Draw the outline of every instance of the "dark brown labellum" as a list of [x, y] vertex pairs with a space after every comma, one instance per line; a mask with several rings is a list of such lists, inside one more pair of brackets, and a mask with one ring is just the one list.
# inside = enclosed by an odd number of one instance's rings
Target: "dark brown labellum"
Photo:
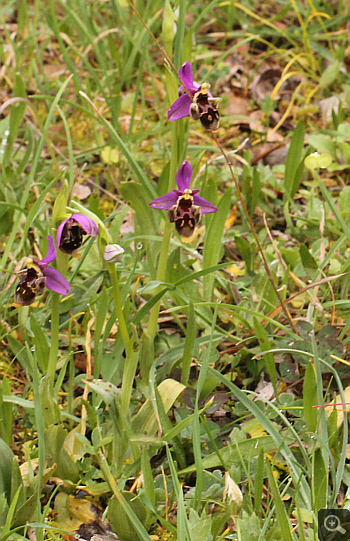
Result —
[[220, 120], [220, 115], [216, 105], [221, 101], [220, 98], [214, 98], [209, 95], [209, 90], [210, 86], [208, 83], [204, 83], [198, 91], [193, 97], [193, 102], [190, 107], [190, 111], [191, 117], [195, 120], [199, 120], [204, 128], [209, 131], [213, 131], [218, 129]]
[[184, 196], [180, 196], [178, 200], [176, 205], [174, 205], [169, 209], [168, 214], [170, 222], [175, 223], [175, 227], [179, 235], [185, 237], [191, 237], [194, 231], [196, 225], [199, 221], [200, 217], [200, 207], [193, 204], [193, 197], [189, 195]]
[[205, 112], [201, 113], [199, 119], [201, 123], [204, 128], [205, 129], [209, 131], [213, 131], [218, 129], [220, 120], [220, 116], [218, 110], [209, 107], [207, 112]]
[[85, 232], [82, 227], [78, 223], [74, 221], [70, 222], [68, 221], [65, 225], [62, 231], [59, 248], [62, 251], [68, 254], [72, 254], [82, 246], [83, 242], [83, 236]]
[[35, 266], [30, 266], [19, 273], [22, 277], [19, 283], [16, 288], [15, 295], [15, 304], [22, 306], [27, 306], [33, 303], [37, 295], [41, 294], [44, 292], [46, 284], [46, 278], [42, 274], [41, 270]]

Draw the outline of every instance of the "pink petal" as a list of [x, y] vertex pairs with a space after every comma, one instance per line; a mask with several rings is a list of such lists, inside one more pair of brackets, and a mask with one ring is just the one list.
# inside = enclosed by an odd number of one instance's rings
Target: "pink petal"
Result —
[[184, 161], [180, 167], [176, 175], [176, 180], [179, 190], [183, 192], [187, 189], [189, 188], [191, 177], [192, 179], [192, 168], [189, 162], [188, 161]]
[[178, 197], [179, 197], [175, 190], [173, 191], [168, 193], [162, 196], [151, 201], [149, 204], [150, 207], [163, 210], [169, 210], [173, 205], [177, 203]]
[[89, 217], [79, 213], [74, 213], [70, 218], [71, 221], [75, 221], [76, 222], [80, 225], [87, 235], [94, 237], [98, 235], [98, 227], [97, 225], [92, 218]]
[[191, 98], [187, 94], [183, 94], [174, 102], [168, 111], [168, 119], [171, 121], [175, 121], [182, 118], [190, 115], [190, 109], [192, 102]]
[[57, 293], [65, 295], [69, 293], [70, 289], [70, 286], [67, 280], [61, 275], [59, 271], [50, 267], [46, 267], [48, 268], [43, 269], [43, 273], [46, 278], [46, 287]]
[[48, 251], [45, 257], [38, 262], [39, 267], [43, 266], [44, 267], [53, 261], [56, 257], [56, 253], [54, 245], [53, 236], [51, 235], [47, 235], [48, 245]]
[[57, 230], [56, 237], [56, 246], [59, 248], [61, 242], [61, 238], [63, 230], [65, 226], [69, 219], [66, 219], [60, 224]]
[[193, 198], [193, 200], [194, 204], [200, 207], [201, 211], [202, 214], [216, 212], [218, 211], [218, 208], [205, 199], [200, 196], [196, 194], [195, 194]]
[[199, 89], [200, 85], [197, 83], [193, 81], [193, 76], [192, 67], [190, 62], [185, 62], [181, 67], [179, 71], [179, 76], [184, 86], [189, 90], [194, 93]]

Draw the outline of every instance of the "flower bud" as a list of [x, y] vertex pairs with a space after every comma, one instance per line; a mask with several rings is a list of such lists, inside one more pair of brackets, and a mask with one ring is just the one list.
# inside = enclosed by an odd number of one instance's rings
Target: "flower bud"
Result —
[[231, 515], [235, 515], [239, 514], [242, 506], [243, 500], [243, 496], [241, 490], [232, 478], [228, 472], [225, 472], [225, 485], [223, 493], [223, 498], [228, 505]]
[[164, 42], [165, 48], [168, 52], [172, 50], [172, 46], [176, 33], [176, 29], [175, 16], [170, 4], [169, 0], [165, 1], [162, 29], [162, 37]]
[[113, 263], [117, 262], [120, 258], [120, 257], [124, 252], [124, 250], [120, 245], [116, 244], [107, 244], [105, 248], [103, 259], [109, 263]]

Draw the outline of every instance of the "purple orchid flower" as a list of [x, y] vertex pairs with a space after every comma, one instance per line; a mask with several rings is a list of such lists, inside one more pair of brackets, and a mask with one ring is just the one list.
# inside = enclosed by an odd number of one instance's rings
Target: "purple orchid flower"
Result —
[[219, 122], [220, 118], [217, 106], [221, 99], [213, 97], [209, 90], [211, 84], [207, 83], [199, 84], [193, 80], [193, 76], [192, 67], [190, 62], [185, 62], [181, 67], [179, 71], [179, 76], [183, 84], [179, 89], [179, 98], [173, 103], [168, 112], [168, 119], [172, 121], [178, 120], [189, 115], [195, 120], [200, 120], [203, 127], [207, 130], [211, 131], [216, 130], [219, 126]]
[[188, 161], [184, 161], [178, 171], [176, 176], [176, 180], [178, 188], [156, 199], [152, 200], [149, 204], [150, 207], [163, 210], [168, 210], [168, 214], [170, 222], [175, 223], [176, 230], [181, 236], [190, 237], [193, 233], [195, 227], [198, 222], [201, 214], [217, 212], [218, 208], [207, 200], [198, 195], [200, 190], [191, 190], [189, 187], [192, 176], [192, 167]]
[[37, 295], [43, 293], [46, 287], [54, 292], [65, 295], [70, 292], [70, 286], [67, 280], [62, 276], [58, 270], [48, 266], [56, 257], [56, 252], [52, 235], [47, 235], [48, 243], [48, 251], [45, 257], [40, 260], [33, 258], [28, 258], [26, 262], [26, 267], [19, 273], [22, 277], [16, 288], [15, 299], [15, 304], [22, 306], [26, 306], [33, 303]]
[[98, 226], [92, 218], [79, 213], [74, 213], [60, 224], [57, 230], [56, 239], [56, 246], [62, 251], [68, 254], [72, 254], [82, 246], [83, 240], [83, 235], [88, 235], [94, 237], [98, 235]]

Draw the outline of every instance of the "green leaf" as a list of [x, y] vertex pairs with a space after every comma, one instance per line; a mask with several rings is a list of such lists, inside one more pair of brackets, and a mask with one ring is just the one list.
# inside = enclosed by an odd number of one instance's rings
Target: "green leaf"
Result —
[[301, 161], [302, 153], [304, 144], [305, 128], [303, 123], [299, 122], [293, 134], [287, 156], [285, 167], [285, 174], [284, 183], [285, 193], [291, 198], [293, 198], [299, 186], [301, 180], [302, 172], [299, 168]]
[[329, 193], [324, 183], [318, 174], [314, 172], [315, 179], [317, 180], [317, 183], [320, 190], [325, 199], [334, 215], [338, 223], [350, 241], [350, 229], [347, 224], [347, 223], [343, 218], [336, 205], [335, 204], [333, 199]]
[[252, 257], [251, 248], [249, 243], [244, 237], [240, 237], [236, 236], [235, 238], [235, 242], [242, 258], [244, 260], [247, 272], [252, 270]]
[[257, 541], [260, 537], [261, 528], [259, 519], [254, 512], [250, 515], [244, 510], [242, 517], [237, 517], [236, 520], [238, 536], [238, 541], [247, 541], [245, 540], [253, 541]]
[[49, 376], [44, 376], [41, 380], [39, 390], [44, 426], [47, 427], [50, 425], [60, 422], [61, 418], [61, 413], [57, 403], [54, 398], [54, 394], [51, 382]]
[[280, 492], [278, 488], [276, 480], [274, 476], [270, 465], [268, 461], [266, 463], [268, 471], [270, 489], [272, 493], [272, 498], [277, 514], [283, 536], [283, 541], [293, 541], [293, 539], [290, 532], [291, 532], [292, 527], [289, 521], [284, 504], [282, 500]]
[[332, 84], [338, 76], [338, 75], [340, 71], [340, 65], [341, 65], [339, 60], [334, 60], [333, 58], [333, 60], [327, 67], [322, 74], [319, 83], [321, 87], [326, 87]]
[[0, 385], [0, 435], [7, 444], [10, 445], [12, 441], [13, 407], [12, 403], [4, 400], [5, 395], [7, 398], [11, 397], [11, 387], [8, 378], [3, 374], [3, 379]]
[[328, 473], [326, 469], [322, 454], [322, 450], [318, 448], [314, 452], [312, 481], [313, 495], [314, 500], [313, 507], [315, 509], [321, 509], [327, 507], [327, 500], [328, 478]]
[[331, 156], [335, 156], [336, 150], [336, 145], [334, 141], [329, 136], [322, 134], [311, 134], [308, 139], [308, 144], [318, 151], [318, 152], [330, 154]]
[[16, 528], [16, 527], [24, 525], [32, 518], [38, 503], [38, 498], [37, 493], [33, 493], [21, 506], [17, 507], [13, 517], [12, 528]]
[[[268, 452], [275, 448], [276, 446], [271, 436], [260, 436], [262, 437], [246, 439], [233, 444], [228, 445], [220, 450], [220, 454], [225, 463], [228, 468], [235, 464], [240, 463], [243, 457], [246, 459], [256, 457], [260, 452], [262, 448], [263, 452]], [[203, 468], [206, 469], [217, 467], [221, 467], [222, 463], [216, 451], [208, 456], [205, 456], [202, 461]], [[196, 471], [196, 465], [192, 465], [180, 471], [179, 474], [188, 474]]]
[[[158, 424], [157, 419], [154, 411], [153, 402], [149, 397], [132, 420], [132, 429], [135, 434], [153, 435], [157, 432]], [[167, 413], [181, 393], [185, 390], [185, 386], [173, 379], [169, 378], [162, 381], [158, 386], [158, 391], [161, 397], [165, 412]]]
[[59, 223], [64, 217], [67, 212], [68, 196], [69, 195], [67, 186], [64, 183], [56, 197], [53, 207], [52, 216], [54, 227], [57, 227]]
[[260, 172], [257, 168], [253, 168], [252, 183], [251, 198], [250, 202], [249, 209], [251, 216], [253, 216], [260, 197], [261, 195], [261, 187]]
[[206, 511], [204, 510], [201, 516], [192, 508], [189, 508], [189, 516], [188, 523], [191, 536], [191, 541], [211, 541], [213, 537], [210, 532], [212, 523], [212, 519], [210, 515], [207, 515]]
[[111, 383], [105, 381], [101, 379], [95, 379], [91, 381], [85, 380], [82, 381], [86, 384], [94, 391], [99, 395], [106, 404], [110, 404], [114, 401], [116, 397], [120, 395], [121, 390]]
[[171, 51], [173, 42], [176, 32], [175, 16], [170, 4], [169, 0], [165, 0], [165, 3], [163, 13], [162, 35], [162, 39], [164, 43], [165, 49]]
[[264, 482], [264, 451], [261, 447], [257, 460], [254, 481], [254, 503], [255, 513], [259, 513], [261, 509], [261, 502], [263, 490]]
[[49, 354], [50, 350], [47, 338], [47, 336], [43, 330], [43, 328], [37, 321], [32, 312], [30, 315], [30, 320], [31, 328], [33, 332], [33, 340], [35, 347], [35, 358], [43, 373], [46, 373], [48, 364]]
[[[11, 108], [9, 130], [10, 132], [8, 137], [7, 144], [4, 157], [3, 162], [4, 167], [8, 167], [11, 157], [13, 145], [17, 137], [18, 131], [22, 122], [25, 111], [27, 106], [26, 102], [18, 101], [13, 104]], [[21, 75], [17, 72], [15, 77], [15, 81], [13, 94], [15, 98], [16, 97], [26, 98], [26, 92], [24, 83]]]
[[339, 208], [340, 211], [343, 218], [344, 218], [350, 214], [350, 186], [347, 186], [343, 187], [340, 193], [338, 202]]
[[187, 324], [186, 329], [186, 335], [183, 355], [182, 362], [182, 382], [186, 387], [188, 384], [189, 375], [190, 371], [190, 368], [193, 356], [193, 352], [195, 343], [196, 335], [196, 326], [194, 305], [191, 299], [189, 305], [189, 312]]
[[60, 425], [52, 425], [45, 430], [45, 446], [47, 466], [50, 467], [56, 464], [55, 475], [61, 479], [76, 483], [79, 478], [79, 473], [77, 464], [69, 455], [65, 447], [65, 440], [68, 433], [61, 423]]
[[139, 227], [139, 231], [144, 235], [153, 235], [155, 232], [155, 222], [154, 209], [149, 208], [150, 197], [144, 186], [137, 182], [133, 181], [121, 183], [119, 188], [122, 195], [127, 204], [135, 211], [137, 220]]
[[[217, 264], [222, 246], [222, 241], [221, 241], [224, 230], [225, 222], [230, 208], [231, 200], [231, 189], [228, 189], [222, 197], [218, 205], [218, 210], [211, 219], [206, 234], [205, 243], [203, 253], [203, 269], [207, 269]], [[214, 280], [214, 274], [209, 274], [203, 278], [203, 295], [204, 299], [209, 300], [211, 299]]]
[[149, 455], [146, 446], [145, 446], [142, 453], [141, 460], [141, 465], [144, 482], [144, 486], [146, 494], [153, 507], [156, 503], [156, 495], [155, 490], [154, 481]]
[[314, 258], [304, 243], [301, 243], [300, 246], [299, 250], [302, 263], [305, 269], [306, 268], [316, 269], [319, 267], [318, 266]]
[[[134, 527], [121, 502], [114, 496], [110, 501], [108, 507], [108, 517], [112, 528], [119, 538], [125, 541], [135, 541], [138, 537], [137, 531]], [[121, 494], [131, 509], [135, 514], [142, 524], [146, 519], [146, 509], [139, 497], [135, 496], [135, 494], [127, 491], [122, 491]]]
[[0, 494], [5, 494], [9, 506], [11, 502], [10, 498], [11, 496], [11, 484], [12, 474], [11, 476], [12, 468], [12, 464], [14, 455], [12, 451], [2, 438], [0, 438]]

